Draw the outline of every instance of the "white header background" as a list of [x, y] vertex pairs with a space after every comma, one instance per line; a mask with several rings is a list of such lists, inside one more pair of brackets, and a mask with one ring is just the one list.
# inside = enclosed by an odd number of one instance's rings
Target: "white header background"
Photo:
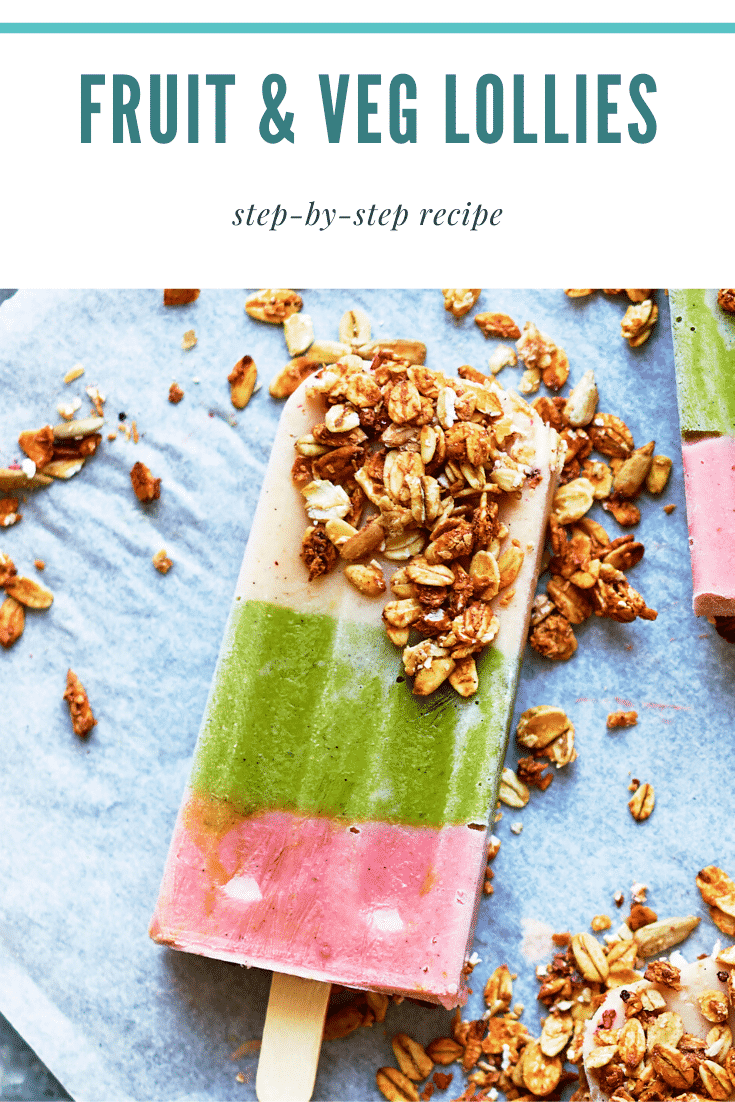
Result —
[[[735, 233], [731, 207], [733, 147], [729, 85], [735, 34], [386, 34], [382, 35], [294, 34], [2, 34], [0, 38], [0, 142], [3, 150], [1, 283], [6, 286], [377, 286], [718, 285], [732, 280]], [[322, 232], [289, 218], [280, 230], [232, 225], [236, 208], [282, 209], [304, 216], [310, 203], [351, 216], [358, 208], [409, 209], [408, 221], [398, 231], [341, 220]], [[154, 143], [148, 128], [149, 76], [178, 73], [179, 134], [168, 146]], [[505, 92], [505, 132], [498, 144], [485, 145], [474, 135], [475, 81], [489, 71], [502, 78]], [[112, 74], [130, 74], [141, 83], [140, 145], [112, 143]], [[389, 136], [388, 85], [397, 73], [410, 73], [417, 86], [418, 139], [415, 145], [395, 145]], [[294, 111], [295, 142], [267, 145], [259, 136], [263, 79], [272, 72], [283, 74], [288, 91], [279, 111]], [[318, 77], [329, 72], [334, 90], [341, 72], [351, 74], [341, 143], [328, 144]], [[658, 91], [644, 95], [657, 120], [657, 137], [645, 146], [628, 139], [627, 123], [643, 123], [628, 96], [628, 83], [638, 72], [652, 75]], [[418, 226], [419, 208], [466, 208], [504, 211], [497, 227]], [[357, 74], [381, 73], [383, 85], [370, 91], [379, 108], [369, 127], [382, 132], [381, 145], [356, 143]], [[608, 125], [623, 134], [621, 144], [597, 145], [596, 77], [620, 72], [623, 83], [609, 94], [620, 106]], [[80, 143], [80, 74], [105, 73], [108, 82], [91, 93], [103, 107], [92, 119], [92, 145]], [[234, 73], [237, 83], [227, 90], [227, 144], [214, 143], [214, 88], [204, 86], [207, 73]], [[472, 135], [468, 146], [444, 143], [444, 90], [446, 73], [457, 74], [457, 124]], [[556, 74], [558, 130], [569, 132], [569, 145], [544, 145], [544, 73]], [[526, 75], [525, 130], [538, 133], [537, 145], [513, 145], [512, 94], [514, 73]], [[186, 143], [186, 86], [188, 73], [200, 74], [200, 138], [198, 146]], [[588, 141], [575, 144], [575, 74], [588, 75]]]
[[26, 0], [21, 11], [16, 11], [16, 18], [34, 22], [51, 21], [156, 21], [180, 23], [184, 21], [279, 21], [350, 22], [493, 21], [510, 22], [543, 21], [565, 22], [569, 21], [606, 22], [619, 20], [639, 22], [698, 21], [728, 21], [733, 19], [732, 0], [699, 0], [694, 9], [690, 0], [648, 0], [645, 6], [591, 5], [588, 0], [531, 0], [510, 4], [503, 0], [463, 0], [461, 7], [449, 8], [443, 0], [371, 0], [370, 6], [346, 5], [343, 0], [311, 0], [307, 7], [302, 0], [281, 0], [276, 8], [246, 0], [210, 0], [204, 9], [200, 0], [127, 0], [124, 10], [101, 6], [99, 0]]

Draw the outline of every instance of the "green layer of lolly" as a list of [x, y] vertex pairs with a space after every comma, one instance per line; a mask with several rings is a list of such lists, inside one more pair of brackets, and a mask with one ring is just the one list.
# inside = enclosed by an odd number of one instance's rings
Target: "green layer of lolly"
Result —
[[375, 820], [436, 826], [446, 823], [485, 823], [495, 805], [497, 778], [502, 767], [518, 664], [490, 646], [478, 660], [480, 690], [472, 699], [462, 699], [447, 685], [425, 699], [413, 696], [403, 676], [399, 650], [387, 640], [383, 627], [339, 621], [325, 614], [301, 613], [260, 601], [235, 602], [195, 754], [192, 786], [228, 801], [245, 815], [260, 809], [285, 809], [353, 820]]
[[670, 300], [681, 430], [682, 434], [703, 432], [732, 434], [735, 430], [735, 319], [716, 306], [717, 291], [691, 290], [670, 290]]

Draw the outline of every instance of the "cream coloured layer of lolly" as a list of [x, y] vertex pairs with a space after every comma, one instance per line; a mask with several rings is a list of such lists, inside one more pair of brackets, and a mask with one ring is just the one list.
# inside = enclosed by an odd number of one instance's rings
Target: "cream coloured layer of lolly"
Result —
[[[495, 554], [514, 539], [524, 554], [514, 583], [489, 602], [498, 632], [477, 658], [479, 689], [472, 697], [462, 698], [447, 682], [427, 697], [413, 695], [396, 646], [387, 637], [380, 615], [386, 597], [368, 598], [345, 581], [342, 561], [330, 572], [309, 582], [301, 553], [305, 525], [304, 496], [291, 476], [295, 444], [325, 417], [323, 398], [308, 379], [286, 403], [252, 528], [184, 799], [176, 825], [151, 932], [156, 941], [184, 950], [358, 988], [405, 992], [451, 1006], [464, 1001], [463, 967], [472, 935], [491, 822], [550, 506], [560, 463], [558, 437], [517, 397], [488, 384], [518, 470], [525, 472], [517, 491], [489, 494], [499, 500]], [[379, 546], [369, 553], [388, 573], [406, 562], [384, 560]], [[512, 465], [496, 455], [485, 473]], [[456, 384], [466, 393], [474, 384]]]

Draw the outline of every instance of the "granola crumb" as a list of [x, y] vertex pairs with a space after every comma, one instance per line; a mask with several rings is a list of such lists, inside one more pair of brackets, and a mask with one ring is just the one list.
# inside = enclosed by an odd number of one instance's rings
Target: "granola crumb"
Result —
[[81, 406], [81, 400], [78, 396], [67, 402], [59, 402], [56, 407], [58, 414], [65, 420], [70, 420], [74, 418], [75, 414]]
[[[20, 433], [18, 440], [19, 446], [28, 458], [35, 466], [29, 477], [33, 477], [36, 468], [41, 468], [52, 460], [54, 448], [54, 440], [53, 429], [49, 424], [38, 430], [26, 430]], [[25, 460], [21, 465], [22, 469], [26, 470]]]
[[85, 369], [82, 364], [77, 364], [66, 372], [63, 379], [65, 384], [69, 384], [77, 379], [84, 374]]
[[138, 443], [140, 439], [136, 420], [131, 421], [131, 432], [132, 438], [134, 443]]
[[104, 414], [104, 404], [107, 398], [101, 392], [97, 386], [87, 386], [85, 389], [87, 394], [95, 409], [97, 416], [102, 417]]
[[173, 382], [169, 388], [168, 397], [168, 401], [172, 404], [178, 404], [184, 397], [184, 391], [177, 382]]
[[557, 613], [552, 613], [539, 624], [533, 628], [529, 636], [529, 640], [531, 647], [544, 657], [565, 661], [572, 657], [577, 648], [577, 642], [570, 622], [564, 617]]
[[518, 835], [522, 832], [523, 828], [523, 823], [519, 821], [512, 823], [510, 829], [512, 833]]
[[638, 715], [636, 711], [632, 710], [630, 711], [617, 711], [608, 714], [606, 723], [608, 729], [621, 728], [625, 728], [633, 726], [637, 724]]
[[336, 565], [338, 558], [338, 551], [326, 535], [325, 526], [322, 522], [306, 529], [302, 541], [301, 556], [307, 568], [310, 581], [331, 571]]
[[535, 787], [544, 792], [553, 781], [553, 774], [545, 772], [549, 764], [544, 761], [537, 761], [531, 756], [519, 759], [517, 773], [519, 780], [529, 787]]
[[165, 289], [163, 293], [163, 302], [164, 306], [176, 306], [185, 305], [195, 301], [199, 297], [200, 289]]
[[257, 368], [252, 356], [244, 355], [235, 365], [227, 378], [230, 385], [230, 394], [232, 405], [237, 409], [243, 409], [248, 403], [254, 391], [257, 378]]
[[68, 703], [74, 733], [81, 738], [87, 738], [97, 721], [94, 717], [87, 694], [81, 682], [75, 673], [69, 668], [67, 675], [66, 688], [63, 697]]
[[17, 574], [17, 570], [12, 560], [8, 555], [0, 551], [0, 586], [5, 587]]
[[492, 833], [488, 844], [487, 857], [488, 861], [493, 861], [499, 852], [501, 845], [500, 839]]
[[107, 440], [110, 442], [114, 441], [117, 437], [117, 433], [113, 431], [107, 434]]
[[23, 634], [25, 623], [25, 610], [21, 602], [8, 595], [4, 599], [0, 605], [0, 645], [7, 649], [11, 647]]
[[5, 527], [9, 527], [19, 522], [23, 515], [18, 511], [19, 505], [19, 500], [15, 498], [7, 497], [0, 499], [0, 526]]
[[657, 921], [659, 915], [653, 909], [638, 903], [633, 903], [627, 921], [628, 927], [634, 932]]
[[663, 510], [668, 516], [676, 510], [676, 504], [671, 503], [663, 506]]
[[444, 307], [447, 312], [458, 318], [463, 316], [471, 310], [476, 303], [481, 293], [481, 289], [442, 289], [442, 293], [444, 297]]
[[735, 289], [718, 289], [718, 304], [722, 310], [730, 314], [735, 314]]
[[41, 570], [45, 569], [45, 561], [39, 559], [35, 559], [34, 562], [36, 569]]
[[130, 476], [133, 489], [138, 499], [142, 502], [149, 502], [160, 498], [160, 491], [161, 479], [153, 477], [149, 468], [141, 462], [137, 462], [131, 470]]
[[173, 565], [173, 561], [167, 557], [166, 549], [161, 549], [152, 556], [152, 563], [158, 572], [165, 575], [170, 570]]
[[521, 336], [521, 330], [515, 321], [506, 314], [497, 312], [486, 312], [475, 315], [474, 320], [486, 338], [492, 337], [507, 340], [518, 340]]
[[280, 289], [261, 289], [246, 300], [245, 309], [247, 314], [257, 320], [282, 325], [286, 317], [301, 311], [303, 304], [302, 297], [292, 290], [284, 288]]
[[612, 922], [609, 916], [605, 914], [599, 914], [594, 916], [590, 923], [591, 929], [595, 932], [601, 932], [611, 928]]
[[637, 787], [633, 796], [628, 805], [631, 814], [636, 821], [643, 821], [649, 818], [654, 809], [655, 803], [655, 794], [653, 785], [647, 782], [643, 782]]
[[187, 351], [194, 347], [197, 343], [197, 338], [194, 328], [189, 330], [185, 331], [182, 341], [182, 350]]

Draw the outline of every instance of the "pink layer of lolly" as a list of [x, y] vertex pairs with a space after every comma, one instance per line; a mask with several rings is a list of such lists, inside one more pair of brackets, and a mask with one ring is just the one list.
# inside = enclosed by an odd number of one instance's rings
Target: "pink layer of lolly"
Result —
[[464, 825], [439, 828], [405, 826], [375, 822], [352, 824], [274, 810], [241, 817], [203, 795], [190, 794], [182, 809], [175, 829], [172, 852], [150, 933], [157, 941], [204, 955], [361, 988], [401, 991], [455, 1007], [467, 994], [458, 988], [458, 974], [473, 926], [476, 890], [457, 891], [458, 870], [478, 876], [485, 870], [485, 832]]
[[735, 616], [735, 438], [720, 436], [683, 444], [683, 452], [685, 483], [694, 593], [693, 607], [695, 614], [709, 616]]

